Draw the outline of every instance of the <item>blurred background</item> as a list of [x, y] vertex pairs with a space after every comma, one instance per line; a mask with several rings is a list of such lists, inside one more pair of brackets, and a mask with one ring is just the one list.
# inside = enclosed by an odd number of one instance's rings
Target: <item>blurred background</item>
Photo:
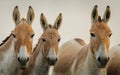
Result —
[[15, 27], [15, 25], [12, 18], [12, 14], [13, 10], [16, 5], [19, 6], [20, 14], [21, 12], [21, 17], [26, 17], [29, 5], [30, 6], [32, 6], [35, 12], [35, 19], [33, 22], [32, 26], [35, 32], [34, 43], [33, 45], [35, 46], [36, 42], [37, 44], [38, 39], [41, 35], [43, 31], [42, 27], [41, 29], [39, 18], [40, 20], [40, 14], [43, 13], [46, 17], [48, 21], [48, 23], [53, 24], [54, 24], [54, 22], [59, 13], [62, 13], [63, 15], [63, 21], [61, 26], [59, 30], [62, 39], [61, 40], [60, 45], [66, 41], [75, 38], [80, 38], [84, 39], [88, 44], [89, 42], [89, 30], [91, 26], [91, 12], [94, 6], [94, 5], [98, 5], [99, 16], [100, 14], [102, 17], [107, 5], [109, 5], [111, 8], [111, 17], [109, 22], [108, 23], [108, 24], [112, 30], [113, 36], [112, 34], [111, 41], [111, 46], [115, 45], [119, 43], [120, 43], [120, 6], [120, 0], [0, 0], [0, 42], [6, 38], [11, 32]]

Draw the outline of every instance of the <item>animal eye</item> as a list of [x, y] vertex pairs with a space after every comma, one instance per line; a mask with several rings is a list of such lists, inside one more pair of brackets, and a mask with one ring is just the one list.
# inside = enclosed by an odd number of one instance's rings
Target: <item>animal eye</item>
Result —
[[94, 37], [95, 37], [95, 34], [94, 33], [90, 33], [91, 36]]
[[15, 39], [16, 37], [16, 35], [14, 34], [12, 34]]
[[59, 37], [58, 42], [60, 42], [61, 38], [60, 39]]
[[33, 38], [35, 34], [33, 34], [32, 33], [31, 38]]
[[43, 42], [47, 42], [46, 41], [43, 37], [42, 40]]
[[111, 37], [112, 33], [111, 34], [110, 32], [109, 37]]

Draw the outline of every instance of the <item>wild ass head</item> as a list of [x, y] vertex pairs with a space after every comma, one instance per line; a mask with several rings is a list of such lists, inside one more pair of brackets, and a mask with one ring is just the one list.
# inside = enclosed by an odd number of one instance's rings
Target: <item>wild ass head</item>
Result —
[[27, 19], [22, 18], [20, 21], [20, 13], [17, 5], [14, 9], [13, 14], [13, 19], [16, 25], [16, 27], [12, 32], [12, 34], [14, 38], [14, 47], [18, 62], [19, 62], [21, 68], [25, 68], [26, 67], [28, 62], [29, 62], [29, 58], [32, 52], [32, 46], [33, 40], [34, 32], [31, 26], [32, 23], [34, 19], [34, 12], [32, 7], [30, 5], [29, 8], [27, 15]]

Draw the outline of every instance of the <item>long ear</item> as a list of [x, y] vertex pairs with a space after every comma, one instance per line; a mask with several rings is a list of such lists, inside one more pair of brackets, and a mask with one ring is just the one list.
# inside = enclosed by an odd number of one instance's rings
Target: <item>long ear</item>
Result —
[[103, 17], [103, 21], [107, 23], [109, 21], [111, 13], [110, 8], [111, 7], [107, 6]]
[[30, 6], [29, 7], [27, 15], [27, 23], [31, 25], [33, 21], [35, 16], [33, 8]]
[[20, 13], [18, 7], [19, 6], [16, 6], [13, 11], [13, 19], [16, 25], [18, 25], [20, 22]]
[[96, 5], [95, 5], [92, 11], [91, 16], [92, 23], [96, 22], [98, 19], [98, 9], [97, 11], [98, 6]]
[[40, 21], [41, 25], [44, 30], [48, 27], [48, 23], [46, 18], [42, 12], [40, 16]]
[[58, 30], [60, 28], [62, 21], [62, 13], [60, 13], [56, 19], [54, 24], [54, 28]]

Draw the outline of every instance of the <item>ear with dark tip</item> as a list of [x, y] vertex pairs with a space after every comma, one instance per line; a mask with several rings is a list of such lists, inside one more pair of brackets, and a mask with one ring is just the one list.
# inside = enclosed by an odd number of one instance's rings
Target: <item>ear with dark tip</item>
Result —
[[107, 6], [105, 12], [103, 16], [103, 21], [106, 23], [109, 21], [111, 13], [110, 8], [111, 7]]
[[41, 25], [44, 30], [48, 27], [48, 23], [46, 18], [42, 12], [40, 16], [40, 21]]
[[98, 9], [97, 11], [98, 6], [96, 5], [95, 5], [92, 11], [91, 16], [92, 23], [96, 22], [98, 19]]
[[54, 24], [54, 28], [58, 30], [60, 28], [62, 21], [62, 13], [60, 13], [56, 19]]
[[27, 23], [31, 25], [33, 21], [35, 16], [33, 8], [30, 6], [29, 7], [27, 15]]
[[18, 25], [20, 22], [20, 13], [18, 7], [19, 6], [16, 6], [13, 11], [13, 19], [16, 25]]

